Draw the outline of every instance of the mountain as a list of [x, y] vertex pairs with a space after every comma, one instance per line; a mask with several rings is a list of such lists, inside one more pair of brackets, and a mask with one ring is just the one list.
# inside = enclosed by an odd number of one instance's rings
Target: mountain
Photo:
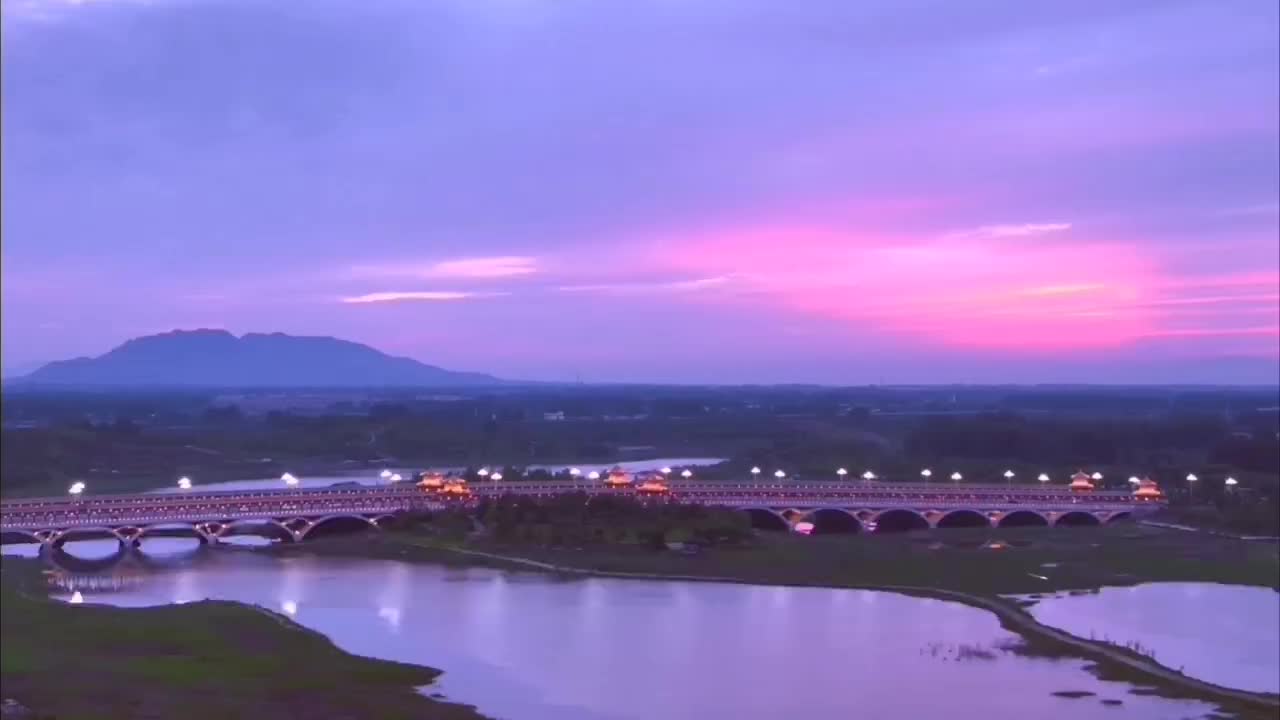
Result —
[[96, 386], [306, 387], [366, 387], [469, 386], [497, 384], [503, 381], [486, 374], [450, 371], [408, 358], [390, 356], [368, 346], [330, 337], [300, 337], [278, 333], [235, 336], [226, 331], [204, 329], [187, 331], [180, 330], [132, 339], [99, 357], [85, 357], [50, 363], [12, 382], [23, 385]]

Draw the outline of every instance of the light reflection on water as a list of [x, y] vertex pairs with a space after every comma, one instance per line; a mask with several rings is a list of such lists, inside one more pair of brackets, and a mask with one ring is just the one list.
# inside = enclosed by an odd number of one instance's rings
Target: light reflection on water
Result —
[[1274, 589], [1201, 583], [1150, 583], [1126, 588], [1104, 588], [1095, 594], [1054, 596], [1027, 608], [1040, 621], [1080, 636], [1126, 645], [1153, 656], [1162, 664], [1219, 685], [1262, 692], [1280, 693], [1280, 595]]
[[[1052, 720], [1059, 719], [1204, 717], [1209, 705], [1126, 694], [1128, 685], [1101, 682], [1082, 670], [1083, 662], [1030, 659], [999, 652], [987, 660], [965, 660], [936, 648], [991, 647], [1014, 638], [990, 614], [961, 605], [884, 593], [800, 588], [586, 579], [567, 580], [486, 569], [458, 569], [387, 561], [265, 556], [248, 551], [201, 552], [196, 561], [155, 570], [144, 584], [101, 594], [83, 592], [83, 600], [133, 607], [211, 598], [250, 602], [283, 613], [331, 637], [343, 649], [359, 654], [444, 668], [443, 682], [427, 690], [476, 705], [488, 715], [513, 720], [611, 720], [726, 717], [772, 720], [801, 713], [806, 719], [938, 716]], [[1089, 690], [1100, 697], [1079, 699], [1052, 697], [1051, 691]], [[1100, 705], [1099, 698], [1123, 699], [1119, 709]]]

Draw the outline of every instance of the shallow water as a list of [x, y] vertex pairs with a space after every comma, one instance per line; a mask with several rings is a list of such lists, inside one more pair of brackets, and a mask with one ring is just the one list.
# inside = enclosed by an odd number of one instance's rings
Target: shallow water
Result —
[[1104, 588], [1094, 594], [1052, 596], [1027, 609], [1040, 621], [1080, 636], [1117, 643], [1154, 656], [1159, 663], [1206, 681], [1231, 688], [1274, 693], [1280, 692], [1280, 593], [1268, 588], [1202, 583], [1150, 583], [1131, 587]]
[[[148, 561], [132, 560], [120, 583], [90, 586], [79, 576], [63, 576], [57, 598], [137, 607], [212, 598], [254, 603], [281, 612], [325, 634], [350, 652], [443, 668], [443, 681], [427, 690], [476, 705], [487, 715], [514, 720], [604, 720], [727, 717], [768, 720], [799, 714], [817, 720], [854, 717], [981, 717], [988, 720], [1203, 717], [1213, 709], [1206, 704], [1128, 694], [1128, 684], [1102, 682], [1083, 670], [1084, 662], [1025, 658], [997, 649], [1017, 637], [1003, 630], [993, 615], [963, 605], [880, 592], [695, 583], [556, 578], [488, 569], [456, 569], [379, 560], [271, 556], [244, 549], [200, 549], [189, 539], [147, 538], [142, 545]], [[69, 542], [69, 551], [83, 556], [95, 543], [114, 553], [113, 542]], [[1098, 696], [1074, 699], [1050, 695], [1069, 690], [1094, 692]], [[1101, 705], [1103, 697], [1123, 700], [1120, 708]]]

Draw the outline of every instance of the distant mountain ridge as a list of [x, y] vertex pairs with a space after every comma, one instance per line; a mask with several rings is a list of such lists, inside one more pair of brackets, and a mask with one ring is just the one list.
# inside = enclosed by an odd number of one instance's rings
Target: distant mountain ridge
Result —
[[391, 356], [366, 345], [325, 336], [292, 336], [281, 333], [251, 333], [238, 337], [224, 330], [179, 330], [131, 339], [103, 355], [53, 362], [11, 382], [24, 385], [92, 386], [285, 387], [425, 387], [493, 385], [504, 381], [486, 374], [445, 370], [408, 358]]

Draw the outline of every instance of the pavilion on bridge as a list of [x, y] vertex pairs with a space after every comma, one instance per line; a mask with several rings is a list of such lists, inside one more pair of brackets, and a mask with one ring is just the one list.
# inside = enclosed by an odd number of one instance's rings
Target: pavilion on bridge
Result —
[[1079, 469], [1072, 477], [1069, 485], [1069, 489], [1074, 492], [1089, 492], [1095, 489], [1091, 476]]
[[1141, 501], [1158, 501], [1163, 499], [1164, 495], [1156, 482], [1149, 477], [1144, 477], [1139, 483], [1133, 494], [1135, 499]]

